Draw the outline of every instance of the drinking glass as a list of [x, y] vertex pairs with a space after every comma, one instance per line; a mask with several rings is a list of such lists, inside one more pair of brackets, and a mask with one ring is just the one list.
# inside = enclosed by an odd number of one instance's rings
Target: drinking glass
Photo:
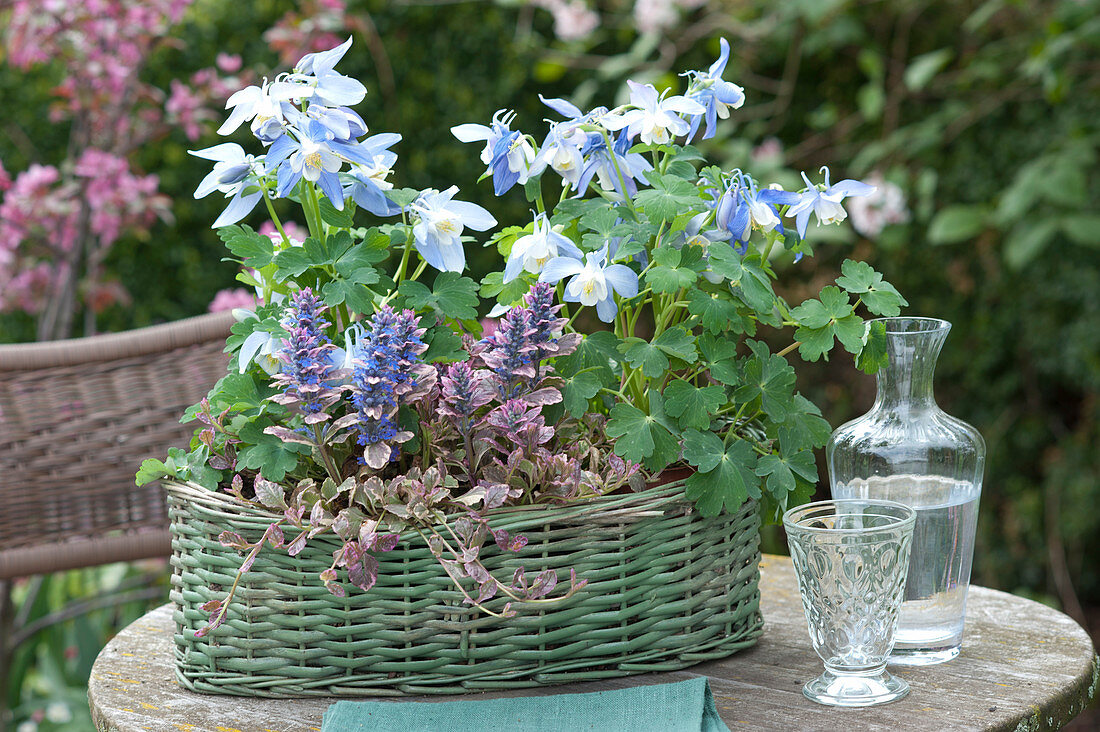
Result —
[[872, 706], [899, 699], [909, 692], [909, 684], [885, 670], [892, 647], [906, 579], [916, 515], [914, 509], [899, 503], [881, 500], [832, 500], [803, 505], [785, 512], [783, 519], [812, 643], [824, 663], [825, 673], [803, 686], [804, 696], [823, 704], [848, 707]]

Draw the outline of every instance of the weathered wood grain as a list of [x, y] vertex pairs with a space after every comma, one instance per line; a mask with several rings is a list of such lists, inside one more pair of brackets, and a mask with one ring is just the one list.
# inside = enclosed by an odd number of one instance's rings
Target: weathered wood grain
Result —
[[[753, 649], [685, 671], [629, 677], [622, 679], [463, 697], [516, 696], [592, 691], [679, 680], [701, 674], [708, 675], [720, 714], [732, 729], [835, 730], [1016, 730], [1030, 732], [1058, 728], [1079, 713], [1096, 693], [1099, 664], [1091, 639], [1071, 618], [1041, 604], [990, 589], [971, 587], [962, 654], [952, 662], [922, 669], [894, 669], [913, 687], [909, 697], [888, 705], [855, 711], [819, 706], [802, 697], [801, 684], [821, 672], [821, 664], [811, 647], [789, 559], [767, 555], [761, 565], [761, 593], [766, 632]], [[123, 630], [102, 650], [93, 667], [88, 693], [94, 721], [102, 732], [317, 732], [330, 699], [264, 700], [194, 694], [179, 688], [174, 679], [171, 605], [158, 608]], [[441, 701], [450, 697], [425, 697], [418, 700]]]

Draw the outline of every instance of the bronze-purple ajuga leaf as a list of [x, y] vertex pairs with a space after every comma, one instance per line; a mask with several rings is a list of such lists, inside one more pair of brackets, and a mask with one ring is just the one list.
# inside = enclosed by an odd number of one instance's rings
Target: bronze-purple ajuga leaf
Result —
[[225, 530], [220, 533], [218, 537], [219, 542], [224, 546], [241, 550], [245, 549], [251, 546], [240, 534], [229, 530]]

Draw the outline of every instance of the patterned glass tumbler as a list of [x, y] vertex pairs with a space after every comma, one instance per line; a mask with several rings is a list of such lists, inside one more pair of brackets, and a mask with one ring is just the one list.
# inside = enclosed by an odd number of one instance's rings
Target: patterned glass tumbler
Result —
[[782, 517], [814, 649], [824, 662], [825, 672], [805, 685], [802, 693], [811, 700], [832, 706], [859, 707], [881, 704], [904, 697], [910, 689], [907, 683], [885, 670], [893, 646], [900, 604], [903, 598], [915, 522], [915, 510], [905, 505], [888, 500], [828, 500], [792, 508]]

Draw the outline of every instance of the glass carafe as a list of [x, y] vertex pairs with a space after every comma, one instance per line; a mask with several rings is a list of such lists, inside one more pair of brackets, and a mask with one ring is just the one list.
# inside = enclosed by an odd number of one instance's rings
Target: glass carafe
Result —
[[947, 321], [928, 318], [897, 317], [871, 321], [884, 323], [889, 361], [877, 374], [877, 396], [871, 411], [835, 430], [826, 449], [832, 495], [834, 499], [863, 498], [892, 500], [912, 506], [917, 513], [908, 577], [891, 662], [915, 665], [938, 663], [955, 658], [960, 652], [986, 448], [981, 435], [970, 425], [945, 413], [934, 401], [933, 376], [938, 356], [951, 326]]

